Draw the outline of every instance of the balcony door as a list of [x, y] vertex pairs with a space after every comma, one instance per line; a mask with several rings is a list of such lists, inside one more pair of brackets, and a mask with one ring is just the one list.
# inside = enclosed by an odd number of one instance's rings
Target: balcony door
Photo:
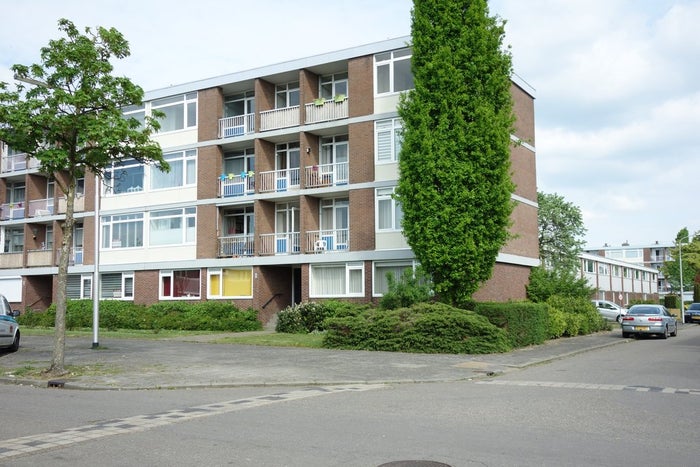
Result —
[[349, 201], [346, 197], [342, 199], [327, 199], [321, 200], [320, 209], [320, 224], [321, 226], [320, 239], [325, 241], [325, 248], [329, 250], [343, 250], [348, 248], [349, 218]]

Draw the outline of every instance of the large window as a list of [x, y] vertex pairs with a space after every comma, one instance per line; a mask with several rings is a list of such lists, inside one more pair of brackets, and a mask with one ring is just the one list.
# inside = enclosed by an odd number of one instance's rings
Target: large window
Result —
[[134, 277], [133, 273], [105, 273], [100, 275], [100, 299], [134, 299]]
[[348, 72], [343, 73], [338, 73], [321, 77], [320, 84], [320, 97], [329, 100], [337, 96], [348, 96]]
[[376, 161], [379, 163], [389, 163], [398, 161], [401, 148], [402, 138], [402, 127], [400, 119], [396, 118], [395, 119], [381, 120], [375, 122], [375, 141]]
[[150, 212], [149, 229], [149, 242], [150, 246], [171, 245], [191, 244], [195, 243], [196, 224], [196, 207], [182, 208]]
[[401, 222], [403, 218], [403, 214], [400, 203], [394, 197], [395, 186], [389, 188], [378, 188], [376, 191], [376, 216], [376, 225], [378, 231], [385, 231], [389, 230], [393, 231], [402, 230]]
[[375, 90], [376, 94], [392, 93], [408, 90], [414, 88], [413, 77], [411, 71], [411, 49], [407, 48], [390, 52], [386, 52], [375, 55], [375, 75], [376, 79], [375, 86]]
[[222, 173], [238, 175], [243, 173], [247, 174], [255, 171], [255, 165], [254, 163], [255, 157], [253, 148], [250, 148], [242, 150], [238, 150], [225, 153], [223, 163], [223, 169]]
[[102, 248], [107, 249], [143, 247], [143, 228], [144, 226], [142, 213], [135, 214], [131, 214], [108, 216], [102, 216]]
[[200, 297], [200, 270], [177, 270], [173, 271], [160, 271], [160, 281], [159, 294], [161, 299], [188, 298], [196, 299]]
[[337, 265], [312, 265], [310, 271], [310, 296], [315, 297], [357, 296], [364, 296], [364, 276], [363, 263], [348, 263]]
[[144, 187], [144, 165], [134, 159], [126, 159], [115, 164], [104, 172], [104, 194], [117, 194], [137, 192], [143, 191]]
[[289, 107], [298, 106], [300, 102], [299, 86], [299, 82], [293, 82], [276, 86], [276, 93], [275, 108], [280, 109]]
[[151, 178], [151, 189], [160, 189], [187, 186], [196, 184], [196, 163], [197, 151], [193, 149], [192, 150], [182, 151], [164, 154], [163, 157], [170, 167], [170, 172], [165, 172], [160, 170], [153, 165], [150, 172]]
[[66, 290], [67, 298], [76, 300], [83, 299], [91, 299], [92, 283], [92, 275], [84, 274], [86, 275], [70, 275], [67, 277]]
[[388, 292], [388, 283], [387, 276], [390, 272], [397, 281], [401, 278], [405, 271], [413, 272], [415, 268], [415, 264], [411, 261], [406, 261], [402, 262], [378, 262], [374, 263], [373, 283], [373, 296], [380, 296]]
[[224, 117], [242, 116], [256, 113], [255, 112], [255, 100], [253, 91], [246, 92], [226, 97], [224, 103]]
[[173, 96], [152, 101], [150, 104], [151, 109], [161, 112], [166, 116], [159, 120], [160, 126], [160, 132], [166, 132], [180, 130], [187, 128], [195, 127], [197, 123], [197, 93], [193, 92], [182, 95]]
[[252, 297], [252, 280], [253, 274], [251, 268], [241, 269], [235, 269], [211, 269], [208, 271], [209, 283], [209, 290], [208, 292], [209, 298], [248, 298]]
[[24, 229], [21, 227], [16, 227], [12, 228], [5, 228], [4, 250], [2, 250], [6, 253], [19, 253], [23, 252], [24, 248]]

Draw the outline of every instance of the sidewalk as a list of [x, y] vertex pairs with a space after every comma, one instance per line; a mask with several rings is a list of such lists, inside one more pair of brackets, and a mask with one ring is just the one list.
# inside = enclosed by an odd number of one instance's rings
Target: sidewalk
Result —
[[[371, 383], [444, 382], [482, 378], [591, 350], [629, 342], [616, 330], [571, 338], [563, 338], [503, 354], [473, 355], [445, 355], [272, 347], [210, 343], [196, 336], [183, 340], [105, 339], [96, 350], [86, 338], [66, 338], [65, 365], [81, 367], [82, 376], [67, 376], [49, 381], [27, 379], [21, 376], [21, 369], [30, 366], [36, 370], [48, 367], [52, 357], [53, 336], [23, 336], [19, 352], [0, 354], [0, 383], [6, 383], [59, 387], [67, 389], [109, 389], [113, 390], [253, 386], [352, 384]], [[14, 369], [20, 370], [16, 376], [10, 372]]]

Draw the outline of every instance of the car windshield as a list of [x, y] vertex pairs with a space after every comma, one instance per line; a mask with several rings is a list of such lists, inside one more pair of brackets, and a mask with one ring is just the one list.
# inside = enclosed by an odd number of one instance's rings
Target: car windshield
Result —
[[653, 307], [634, 307], [629, 310], [628, 314], [635, 315], [652, 315], [661, 314], [661, 310], [659, 308]]
[[691, 310], [700, 310], [700, 303], [694, 303], [690, 305], [688, 309]]

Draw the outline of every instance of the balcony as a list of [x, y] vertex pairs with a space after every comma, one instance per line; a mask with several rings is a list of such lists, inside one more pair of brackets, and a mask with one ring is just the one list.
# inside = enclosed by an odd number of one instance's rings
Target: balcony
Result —
[[27, 267], [48, 266], [53, 266], [54, 264], [52, 260], [53, 258], [53, 254], [52, 250], [48, 249], [40, 249], [36, 250], [27, 250]]
[[306, 233], [305, 250], [306, 253], [321, 253], [339, 251], [347, 251], [349, 244], [349, 229], [335, 229], [327, 230], [310, 231]]
[[341, 163], [327, 164], [308, 166], [304, 168], [305, 178], [305, 188], [311, 188], [340, 185], [344, 185], [348, 183], [348, 169], [349, 165], [346, 161]]
[[230, 257], [253, 256], [255, 251], [254, 246], [254, 235], [235, 235], [233, 236], [218, 237], [218, 257]]
[[3, 157], [0, 165], [0, 169], [3, 173], [23, 171], [29, 169], [37, 168], [40, 164], [38, 160], [34, 158], [28, 158], [26, 153], [19, 154], [7, 155]]
[[5, 203], [0, 206], [0, 220], [10, 220], [21, 219], [25, 218], [25, 202], [17, 202], [15, 203]]
[[300, 125], [299, 106], [293, 106], [284, 108], [260, 112], [261, 124], [260, 131], [266, 131], [295, 126]]
[[238, 175], [230, 174], [221, 174], [219, 178], [219, 197], [228, 197], [248, 195], [255, 193], [255, 181], [254, 172], [251, 171], [246, 173], [244, 172]]
[[348, 100], [346, 96], [339, 95], [334, 98], [329, 100], [322, 99], [316, 99], [313, 103], [305, 104], [305, 123], [309, 124], [347, 118], [349, 114], [348, 107]]
[[245, 135], [246, 134], [251, 134], [255, 132], [255, 118], [254, 114], [247, 114], [245, 115], [226, 117], [219, 120], [218, 138], [225, 138]]
[[273, 171], [263, 172], [259, 173], [259, 179], [260, 183], [259, 192], [263, 193], [270, 192], [283, 192], [292, 189], [299, 189], [300, 185], [300, 168], [293, 168], [291, 169], [282, 169]]
[[15, 252], [13, 253], [0, 253], [0, 268], [4, 269], [15, 268], [23, 268], [23, 252]]
[[28, 201], [28, 213], [29, 217], [40, 217], [53, 215], [54, 211], [54, 198], [46, 198], [48, 199], [32, 200]]
[[[74, 212], [81, 212], [85, 210], [85, 196], [82, 194], [76, 194], [74, 202]], [[66, 210], [66, 205], [67, 201], [65, 197], [59, 197], [58, 200], [58, 214], [65, 214]]]
[[261, 246], [259, 255], [277, 255], [300, 254], [300, 232], [291, 232], [289, 233], [284, 233], [264, 234], [260, 235], [260, 242]]

